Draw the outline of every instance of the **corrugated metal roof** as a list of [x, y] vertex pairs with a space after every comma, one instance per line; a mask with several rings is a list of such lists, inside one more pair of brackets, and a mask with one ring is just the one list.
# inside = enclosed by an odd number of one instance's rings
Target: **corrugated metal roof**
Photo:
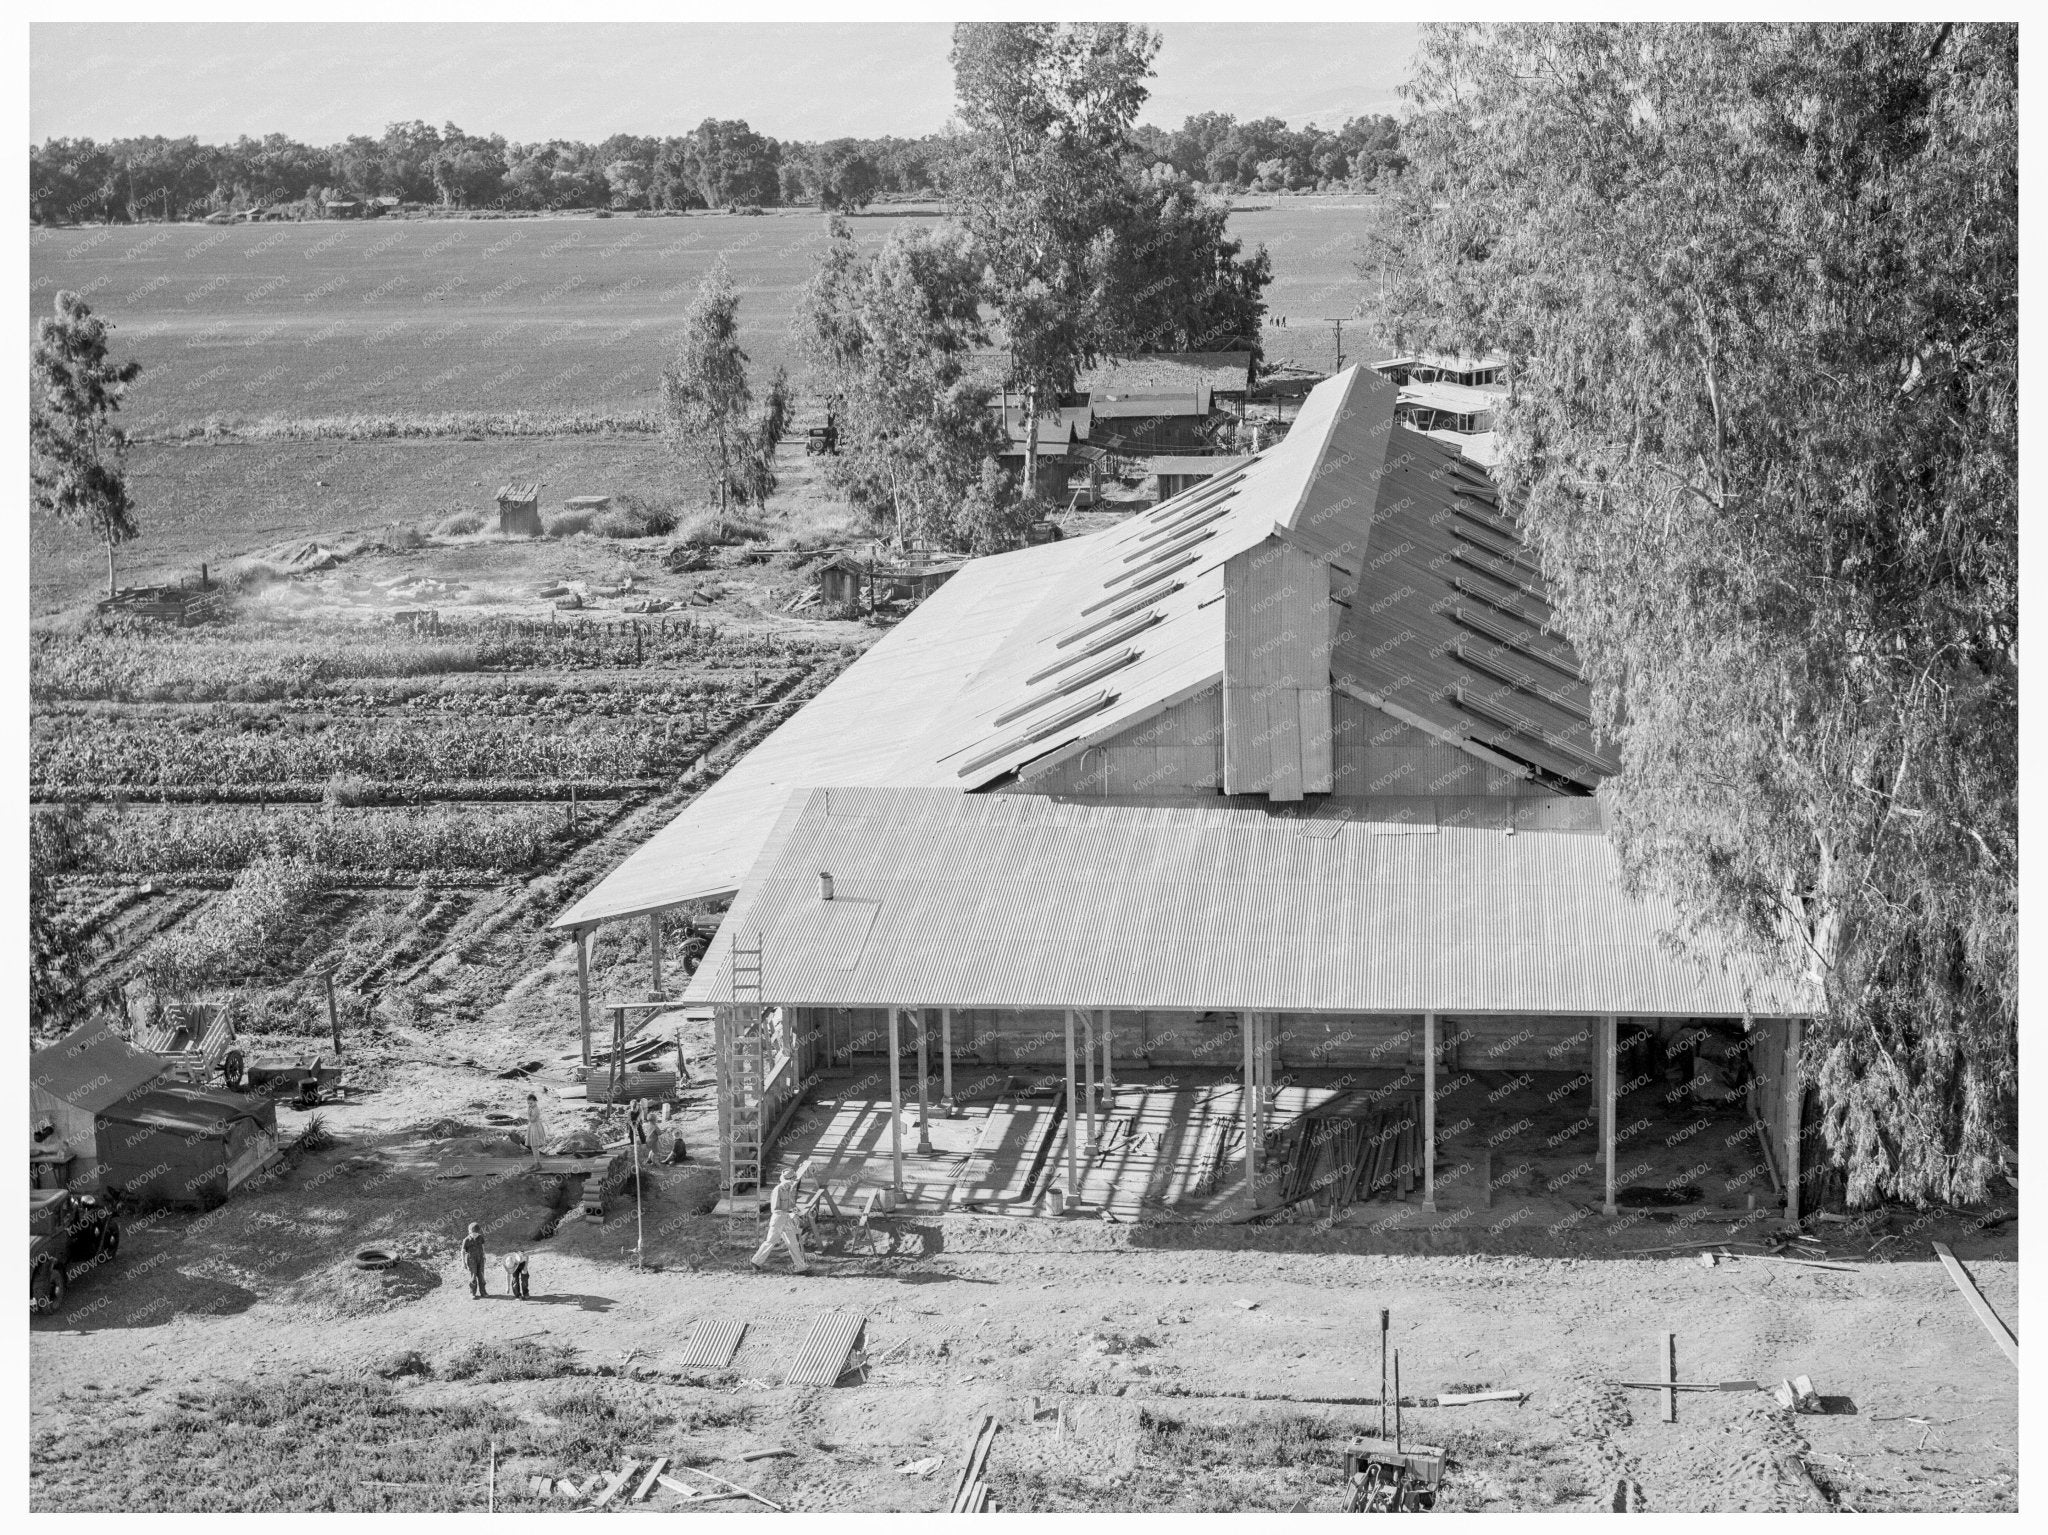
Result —
[[1155, 455], [1145, 459], [1145, 468], [1152, 474], [1184, 475], [1191, 474], [1222, 474], [1241, 467], [1250, 461], [1249, 455]]
[[1118, 398], [1126, 395], [1165, 392], [1192, 392], [1198, 384], [1225, 393], [1243, 393], [1249, 386], [1252, 355], [1249, 351], [1151, 354], [1107, 358], [1081, 374], [1077, 388], [1093, 398]]
[[1443, 382], [1430, 383], [1410, 383], [1399, 387], [1399, 401], [1405, 405], [1416, 405], [1453, 414], [1472, 414], [1489, 413], [1499, 408], [1506, 396], [1500, 391]]
[[[951, 581], [554, 923], [557, 928], [622, 917], [737, 889], [792, 789], [820, 784], [985, 787], [1018, 772], [1040, 772], [1215, 683], [1222, 674], [1222, 564], [1277, 533], [1354, 562], [1364, 555], [1390, 430], [1395, 388], [1366, 369], [1352, 367], [1311, 394], [1284, 442], [1142, 514], [1090, 535], [968, 563]], [[1099, 709], [1048, 736], [1032, 730], [1079, 700], [1048, 690], [1053, 662], [1086, 663], [1093, 647], [1060, 643], [1077, 625], [1115, 605], [1154, 619], [1123, 640], [1135, 657], [1099, 684], [1111, 696]]]
[[896, 764], [926, 728], [933, 713], [969, 683], [1047, 589], [1089, 558], [1088, 539], [1070, 539], [970, 562], [851, 666], [564, 913], [553, 925], [563, 927], [634, 915], [738, 888], [793, 790], [825, 782], [889, 784], [933, 780], [899, 777]]
[[[794, 797], [692, 982], [685, 1002], [730, 1001], [730, 947], [736, 934], [762, 941], [762, 997], [799, 1005], [1492, 1012], [1716, 1016], [1805, 1013], [1813, 1006], [1790, 954], [1778, 972], [1719, 949], [1712, 965], [1680, 957], [1664, 940], [1676, 917], [1666, 905], [1628, 898], [1595, 801], [1583, 799], [1329, 799], [1309, 815], [1276, 809], [1262, 799], [1168, 798], [1104, 802], [1033, 796], [966, 796], [930, 789], [821, 788]], [[820, 870], [832, 873], [836, 899], [874, 904], [853, 964], [834, 927], [818, 924]]]

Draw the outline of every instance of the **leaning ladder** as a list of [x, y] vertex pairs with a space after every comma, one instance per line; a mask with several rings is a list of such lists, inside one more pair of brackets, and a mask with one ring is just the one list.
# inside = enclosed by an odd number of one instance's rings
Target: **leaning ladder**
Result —
[[758, 936], [751, 948], [736, 940], [732, 964], [732, 1006], [721, 1011], [720, 1088], [722, 1131], [724, 1136], [728, 1239], [756, 1244], [760, 1236], [760, 1187], [762, 1175], [765, 1050], [761, 996], [761, 947]]

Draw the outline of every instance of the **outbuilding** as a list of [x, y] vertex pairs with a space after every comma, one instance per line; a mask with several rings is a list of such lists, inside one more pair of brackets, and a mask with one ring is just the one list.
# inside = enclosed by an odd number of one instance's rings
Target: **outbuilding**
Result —
[[161, 1057], [130, 1044], [110, 1021], [84, 1024], [30, 1056], [31, 1163], [38, 1186], [93, 1190], [102, 1187], [102, 1117], [130, 1100], [148, 1093], [166, 1073], [168, 1063]]
[[100, 1113], [99, 1142], [104, 1184], [138, 1207], [212, 1208], [280, 1160], [275, 1105], [268, 1097], [217, 1093], [186, 1085], [164, 1083], [114, 1104]]
[[499, 487], [496, 498], [500, 533], [507, 536], [540, 537], [545, 532], [539, 511], [539, 483], [514, 483]]

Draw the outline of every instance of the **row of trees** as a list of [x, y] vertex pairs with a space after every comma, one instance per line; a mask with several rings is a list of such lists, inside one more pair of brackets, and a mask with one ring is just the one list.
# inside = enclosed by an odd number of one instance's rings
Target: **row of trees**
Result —
[[1402, 343], [1508, 354], [1516, 385], [1501, 414], [1502, 487], [1518, 501], [1624, 767], [1604, 789], [1629, 873], [1705, 926], [1799, 951], [1825, 1003], [1807, 1035], [1805, 1065], [1854, 1199], [1976, 1200], [2016, 1156], [2018, 975], [2018, 33], [2012, 25], [1430, 27], [1423, 31], [1406, 146], [1415, 161], [1363, 271], [1389, 273], [1383, 325]]
[[[327, 202], [384, 199], [465, 209], [590, 207], [657, 210], [788, 205], [852, 211], [879, 197], [938, 195], [961, 145], [954, 135], [785, 142], [754, 132], [744, 120], [707, 120], [687, 136], [616, 135], [594, 144], [562, 139], [523, 144], [417, 121], [390, 124], [380, 138], [359, 135], [319, 148], [277, 133], [215, 146], [185, 138], [53, 139], [30, 149], [30, 219], [39, 224], [191, 219], [222, 211], [287, 210], [317, 218]], [[1187, 181], [1236, 190], [1375, 184], [1401, 169], [1400, 128], [1391, 117], [1356, 118], [1339, 131], [1289, 129], [1276, 118], [1240, 124], [1226, 114], [1201, 114], [1175, 132], [1136, 126], [1121, 149], [1137, 171], [1165, 165]]]

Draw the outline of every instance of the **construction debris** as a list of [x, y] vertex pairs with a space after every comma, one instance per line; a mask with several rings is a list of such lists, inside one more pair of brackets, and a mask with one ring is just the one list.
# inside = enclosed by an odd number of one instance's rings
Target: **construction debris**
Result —
[[1715, 1267], [1719, 1261], [1729, 1261], [1742, 1260], [1756, 1262], [1771, 1262], [1843, 1272], [1856, 1272], [1851, 1265], [1766, 1254], [1739, 1254], [1724, 1250], [1716, 1252], [1712, 1251], [1700, 1253], [1698, 1260], [1702, 1267]]
[[898, 1468], [900, 1474], [923, 1477], [928, 1475], [942, 1464], [942, 1458], [934, 1456], [910, 1462]]
[[1774, 1393], [1779, 1404], [1787, 1410], [1800, 1413], [1817, 1414], [1826, 1411], [1820, 1399], [1814, 1390], [1809, 1377], [1801, 1375], [1780, 1382]]
[[990, 1445], [1000, 1426], [993, 1414], [984, 1414], [970, 1443], [966, 1458], [954, 1484], [949, 1511], [956, 1513], [989, 1511], [989, 1491], [983, 1476]]
[[1733, 1380], [1713, 1382], [1645, 1381], [1629, 1381], [1611, 1380], [1603, 1383], [1612, 1387], [1627, 1389], [1652, 1389], [1662, 1391], [1708, 1391], [1729, 1392], [1762, 1390], [1760, 1383], [1754, 1380]]
[[1948, 1246], [1936, 1241], [1932, 1247], [1956, 1287], [1986, 1330], [2016, 1368], [2019, 1362], [2017, 1340], [1990, 1306]]

